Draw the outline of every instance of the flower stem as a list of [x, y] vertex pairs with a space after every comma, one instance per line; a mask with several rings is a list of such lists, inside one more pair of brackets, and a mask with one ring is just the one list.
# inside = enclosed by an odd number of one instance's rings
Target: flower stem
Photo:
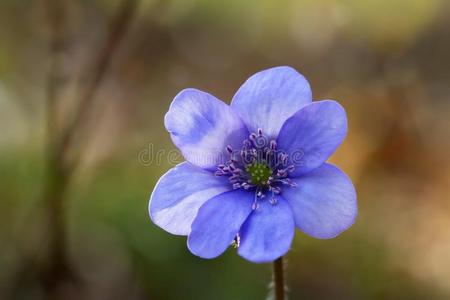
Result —
[[285, 292], [284, 271], [284, 266], [283, 257], [279, 258], [273, 262], [273, 276], [274, 284], [275, 300], [285, 300]]

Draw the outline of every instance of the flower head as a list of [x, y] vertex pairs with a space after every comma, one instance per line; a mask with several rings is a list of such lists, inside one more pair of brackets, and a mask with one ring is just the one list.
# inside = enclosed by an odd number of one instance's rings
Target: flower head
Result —
[[150, 217], [154, 223], [172, 234], [188, 236], [188, 248], [194, 254], [203, 258], [213, 258], [219, 256], [233, 243], [238, 249], [238, 254], [252, 262], [270, 262], [283, 255], [290, 249], [296, 227], [308, 235], [323, 239], [335, 237], [353, 224], [357, 214], [356, 194], [351, 181], [339, 168], [325, 162], [345, 138], [347, 130], [346, 114], [341, 105], [332, 100], [312, 101], [311, 89], [306, 79], [291, 67], [276, 67], [255, 74], [242, 85], [233, 98], [230, 106], [209, 94], [195, 89], [182, 90], [174, 99], [165, 118], [165, 127], [169, 132], [175, 145], [180, 149], [186, 161], [173, 168], [160, 178], [151, 196], [149, 207]]

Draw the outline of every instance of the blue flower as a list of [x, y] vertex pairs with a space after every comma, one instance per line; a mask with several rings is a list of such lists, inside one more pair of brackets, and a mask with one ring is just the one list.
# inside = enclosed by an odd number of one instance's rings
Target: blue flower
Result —
[[165, 117], [165, 125], [175, 145], [180, 149], [186, 161], [173, 168], [160, 178], [151, 196], [149, 207], [150, 217], [155, 224], [172, 234], [188, 236], [188, 248], [194, 254], [203, 258], [214, 258], [220, 255], [233, 243], [239, 255], [252, 262], [270, 262], [285, 254], [290, 249], [296, 227], [310, 236], [321, 239], [333, 238], [354, 224], [357, 213], [356, 193], [351, 181], [340, 169], [326, 161], [346, 137], [347, 129], [346, 113], [341, 105], [332, 100], [312, 101], [312, 94], [308, 81], [291, 67], [276, 67], [254, 74], [242, 85], [228, 105], [209, 94], [195, 89], [185, 89], [175, 97]]

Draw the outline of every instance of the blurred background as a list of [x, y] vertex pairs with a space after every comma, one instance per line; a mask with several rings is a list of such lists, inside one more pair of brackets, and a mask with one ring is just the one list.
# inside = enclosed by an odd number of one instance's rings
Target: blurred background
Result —
[[167, 234], [150, 222], [147, 210], [149, 196], [157, 180], [180, 157], [168, 157], [174, 148], [163, 125], [163, 117], [173, 97], [183, 88], [194, 87], [207, 91], [228, 102], [243, 81], [258, 70], [280, 65], [292, 66], [307, 77], [312, 87], [314, 99], [336, 99], [346, 108], [349, 120], [349, 136], [331, 160], [348, 173], [356, 185], [360, 211], [356, 224], [337, 238], [330, 240], [316, 240], [298, 232], [288, 259], [287, 275], [291, 299], [450, 299], [450, 2], [443, 0], [371, 0], [323, 1], [151, 0], [1, 0], [0, 5], [0, 299], [265, 299], [271, 275], [271, 265], [249, 263], [238, 256], [233, 248], [216, 260], [200, 260], [188, 252], [185, 238]]

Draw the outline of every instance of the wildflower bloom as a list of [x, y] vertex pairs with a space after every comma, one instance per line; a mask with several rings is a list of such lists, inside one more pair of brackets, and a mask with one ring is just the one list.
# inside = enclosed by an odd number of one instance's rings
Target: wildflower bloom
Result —
[[188, 248], [194, 254], [203, 258], [219, 257], [232, 243], [238, 248], [237, 253], [251, 262], [270, 262], [285, 254], [290, 248], [296, 227], [308, 235], [322, 239], [333, 238], [352, 225], [357, 214], [356, 193], [351, 181], [341, 170], [326, 161], [345, 138], [347, 130], [346, 113], [341, 105], [332, 100], [312, 101], [312, 94], [308, 81], [291, 67], [276, 67], [254, 74], [242, 85], [228, 105], [209, 94], [195, 89], [185, 89], [175, 97], [165, 117], [165, 125], [174, 143], [181, 151], [186, 161], [173, 168], [160, 178], [151, 196], [149, 207], [150, 217], [155, 224], [172, 234], [188, 236]]

